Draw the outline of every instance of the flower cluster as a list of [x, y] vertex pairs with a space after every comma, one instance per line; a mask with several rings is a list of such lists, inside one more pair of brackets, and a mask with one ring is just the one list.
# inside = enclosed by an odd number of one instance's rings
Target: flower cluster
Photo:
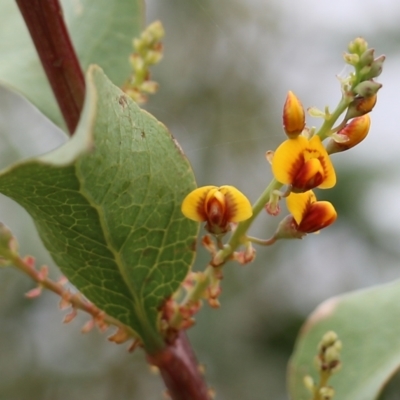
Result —
[[[307, 127], [304, 108], [293, 92], [289, 91], [283, 108], [283, 128], [288, 138], [273, 152], [267, 152], [267, 158], [271, 163], [276, 185], [275, 190], [266, 190], [268, 197], [263, 205], [269, 214], [278, 215], [280, 211], [279, 203], [282, 198], [286, 197], [287, 208], [291, 214], [280, 223], [273, 239], [268, 241], [250, 240], [262, 244], [270, 244], [279, 238], [300, 238], [309, 233], [317, 232], [333, 223], [337, 217], [336, 211], [331, 203], [324, 201], [317, 201], [313, 189], [330, 189], [336, 184], [336, 174], [330, 155], [350, 149], [364, 140], [370, 130], [370, 118], [368, 114], [376, 104], [378, 91], [382, 85], [374, 80], [381, 73], [385, 56], [374, 58], [374, 50], [369, 48], [365, 40], [359, 37], [349, 44], [349, 53], [345, 53], [344, 60], [356, 70], [341, 81], [342, 99], [334, 112], [330, 113], [327, 107], [324, 112], [311, 107], [308, 111], [311, 115], [323, 118], [323, 122], [319, 130]], [[216, 236], [220, 237], [229, 231], [235, 223], [246, 221], [252, 216], [253, 212], [249, 202], [243, 194], [232, 186], [204, 186], [187, 195], [182, 205], [182, 211], [185, 216], [195, 221], [204, 221], [206, 230]], [[343, 113], [345, 118], [336, 126], [334, 125]], [[283, 193], [278, 189], [286, 185], [286, 189]], [[248, 254], [252, 254], [251, 249], [247, 248]], [[246, 244], [246, 240], [241, 240], [241, 244]]]
[[158, 83], [150, 79], [150, 66], [159, 63], [163, 56], [163, 47], [160, 41], [165, 35], [164, 29], [160, 21], [156, 21], [149, 25], [142, 33], [140, 37], [133, 40], [133, 45], [135, 52], [131, 54], [129, 59], [133, 72], [131, 77], [125, 84], [123, 88], [125, 93], [138, 103], [144, 103], [147, 101], [147, 97], [146, 93], [153, 94], [158, 90]]
[[315, 359], [315, 364], [320, 376], [319, 382], [317, 384], [310, 375], [305, 376], [304, 381], [305, 387], [309, 390], [313, 397], [313, 399], [322, 400], [332, 400], [335, 394], [334, 389], [327, 383], [333, 374], [340, 370], [342, 364], [340, 359], [341, 357], [342, 343], [339, 339], [337, 334], [333, 331], [328, 331], [322, 338], [318, 345], [318, 353]]
[[[280, 224], [276, 234], [278, 238], [300, 237], [305, 234], [315, 232], [333, 223], [336, 219], [336, 213], [332, 205], [328, 202], [319, 202], [311, 190], [315, 188], [325, 189], [332, 188], [336, 182], [335, 170], [330, 159], [331, 154], [347, 150], [355, 146], [365, 139], [370, 129], [370, 118], [368, 114], [376, 104], [378, 91], [382, 85], [373, 80], [381, 73], [385, 56], [374, 58], [374, 50], [369, 48], [364, 39], [358, 38], [349, 44], [349, 53], [345, 53], [345, 61], [355, 67], [355, 71], [346, 78], [341, 80], [342, 92], [342, 99], [334, 113], [329, 113], [328, 108], [323, 112], [313, 108], [309, 110], [311, 115], [321, 117], [325, 120], [318, 131], [306, 127], [304, 109], [301, 103], [292, 92], [288, 93], [283, 111], [283, 127], [288, 139], [282, 143], [270, 157], [272, 165], [272, 169], [275, 179], [283, 185], [287, 185], [290, 195], [287, 199], [287, 206], [292, 215]], [[342, 122], [334, 127], [337, 118], [346, 111], [345, 117]], [[273, 199], [266, 206], [267, 211], [274, 208]], [[322, 141], [328, 139], [325, 147]]]
[[[181, 208], [183, 215], [192, 220], [205, 223], [204, 228], [208, 233], [203, 237], [202, 245], [211, 254], [211, 260], [204, 273], [191, 274], [190, 286], [183, 287], [182, 302], [171, 298], [171, 304], [164, 316], [165, 325], [171, 330], [184, 329], [193, 323], [193, 316], [205, 298], [214, 307], [219, 306], [218, 297], [221, 291], [222, 267], [229, 260], [235, 260], [242, 264], [247, 264], [255, 258], [254, 244], [271, 245], [280, 239], [302, 238], [309, 233], [315, 233], [335, 222], [337, 218], [337, 212], [330, 202], [317, 200], [314, 189], [329, 189], [335, 186], [337, 179], [331, 155], [354, 147], [364, 140], [369, 131], [371, 123], [369, 113], [375, 105], [381, 84], [374, 80], [381, 72], [385, 56], [374, 58], [374, 50], [369, 48], [364, 39], [358, 38], [349, 44], [349, 53], [345, 53], [344, 60], [355, 68], [346, 78], [340, 78], [342, 97], [334, 111], [330, 112], [327, 106], [323, 112], [313, 107], [308, 109], [309, 115], [323, 119], [319, 129], [306, 126], [306, 113], [300, 101], [293, 92], [289, 91], [283, 109], [283, 129], [287, 137], [275, 151], [268, 151], [265, 156], [271, 165], [273, 179], [252, 207], [245, 195], [233, 186], [206, 186], [195, 189], [184, 198]], [[264, 209], [272, 216], [280, 215], [280, 201], [286, 199], [286, 204], [289, 214], [281, 220], [274, 234], [270, 239], [264, 240], [249, 236], [248, 231], [255, 218]], [[333, 396], [329, 387], [320, 387], [322, 397], [327, 399]], [[333, 349], [326, 352], [332, 373], [335, 368], [328, 358], [332, 356]], [[223, 244], [223, 238], [228, 232], [232, 232], [228, 242]], [[321, 359], [324, 363], [325, 352]], [[241, 245], [242, 251], [236, 251]]]

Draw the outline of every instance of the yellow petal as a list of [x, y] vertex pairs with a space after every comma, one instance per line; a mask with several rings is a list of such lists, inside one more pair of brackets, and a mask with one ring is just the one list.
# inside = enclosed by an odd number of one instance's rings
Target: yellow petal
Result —
[[226, 213], [228, 213], [227, 220], [230, 222], [238, 222], [243, 221], [249, 219], [252, 215], [252, 207], [249, 201], [245, 195], [233, 186], [224, 185], [226, 186], [220, 186], [219, 191], [225, 196], [226, 206]]
[[300, 225], [300, 224], [307, 212], [307, 211], [312, 203], [316, 202], [316, 197], [312, 190], [302, 193], [292, 193], [287, 197], [286, 202], [287, 207], [289, 211], [293, 216], [297, 224]]
[[308, 140], [302, 136], [298, 136], [297, 138], [284, 141], [276, 150], [272, 162], [272, 170], [275, 177], [281, 184], [291, 184], [299, 169], [303, 165], [304, 159], [304, 152], [308, 145]]
[[205, 207], [205, 202], [208, 195], [211, 191], [219, 190], [216, 186], [205, 186], [196, 189], [189, 193], [185, 198], [182, 203], [181, 210], [184, 215], [188, 218], [192, 220], [200, 222], [202, 221], [206, 221], [207, 217]]

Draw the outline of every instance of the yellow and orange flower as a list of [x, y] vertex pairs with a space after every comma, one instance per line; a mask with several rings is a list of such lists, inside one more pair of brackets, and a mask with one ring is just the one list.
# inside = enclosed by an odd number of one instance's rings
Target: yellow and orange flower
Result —
[[319, 137], [315, 136], [309, 140], [303, 136], [299, 136], [293, 139], [289, 139], [282, 143], [275, 152], [272, 161], [272, 170], [275, 177], [280, 183], [292, 186], [292, 192], [299, 193], [318, 187], [324, 189], [330, 188], [334, 186], [336, 182], [336, 174], [328, 154]]
[[346, 126], [334, 135], [327, 145], [327, 152], [331, 154], [349, 149], [355, 146], [365, 139], [369, 131], [370, 127], [370, 118], [368, 114], [352, 119]]
[[252, 208], [250, 203], [246, 196], [234, 187], [225, 185], [220, 187], [212, 186], [206, 186], [198, 188], [187, 195], [182, 204], [181, 209], [183, 214], [188, 218], [195, 221], [201, 222], [206, 221], [205, 229], [216, 235], [225, 233], [230, 230], [230, 223], [234, 223], [244, 221], [252, 216]]
[[305, 114], [304, 109], [299, 99], [295, 96], [293, 92], [289, 91], [287, 95], [283, 110], [283, 126], [286, 133], [289, 138], [296, 138], [303, 130], [305, 126]]
[[337, 216], [336, 211], [331, 203], [327, 201], [317, 201], [315, 194], [311, 190], [304, 193], [291, 193], [286, 200], [287, 207], [293, 218], [296, 231], [304, 234], [316, 232], [332, 224], [336, 220]]

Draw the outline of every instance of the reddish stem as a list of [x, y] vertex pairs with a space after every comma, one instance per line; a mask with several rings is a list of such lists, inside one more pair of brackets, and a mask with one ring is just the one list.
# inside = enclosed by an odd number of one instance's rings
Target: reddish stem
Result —
[[58, 0], [16, 0], [29, 31], [61, 111], [70, 133], [73, 134], [77, 125], [83, 105], [85, 90], [85, 85], [84, 76], [70, 38], [63, 18], [62, 11]]
[[159, 353], [152, 355], [148, 355], [148, 359], [149, 363], [158, 367], [168, 390], [169, 394], [173, 400], [211, 400], [209, 392], [202, 375], [200, 369], [185, 332], [181, 330], [173, 344], [168, 346]]

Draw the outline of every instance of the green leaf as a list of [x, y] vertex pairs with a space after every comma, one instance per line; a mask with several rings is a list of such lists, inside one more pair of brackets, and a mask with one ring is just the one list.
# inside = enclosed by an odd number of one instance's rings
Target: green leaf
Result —
[[101, 309], [134, 329], [141, 337], [148, 351], [153, 351], [164, 344], [158, 330], [159, 307], [178, 287], [185, 277], [193, 261], [198, 224], [186, 219], [180, 211], [181, 202], [186, 194], [195, 188], [194, 176], [189, 163], [165, 127], [152, 116], [138, 107], [135, 103], [109, 81], [99, 67], [92, 66], [87, 75], [87, 93], [83, 113], [76, 133], [70, 141], [52, 152], [38, 158], [19, 163], [0, 173], [0, 192], [14, 199], [28, 211], [34, 220], [41, 238], [57, 264], [72, 283]]
[[[86, 70], [90, 64], [94, 63], [101, 66], [114, 84], [121, 86], [130, 75], [129, 55], [132, 51], [132, 38], [138, 36], [143, 29], [144, 11], [143, 0], [79, 0], [75, 1], [63, 0], [62, 5], [67, 25], [70, 31], [71, 37], [83, 69]], [[21, 92], [48, 117], [59, 126], [64, 127], [64, 122], [24, 22], [14, 1], [5, 1], [0, 4], [0, 52], [1, 56], [0, 71], [0, 80], [7, 83]]]
[[317, 352], [316, 348], [324, 333], [331, 330], [336, 332], [343, 344], [342, 357], [343, 368], [334, 375], [328, 383], [335, 389], [335, 399], [342, 400], [375, 400], [387, 382], [400, 366], [400, 281], [332, 298], [321, 304], [309, 318], [303, 327], [298, 338], [288, 371], [288, 381], [291, 398], [295, 400], [310, 400], [311, 396], [305, 388], [303, 382], [304, 375], [312, 375], [315, 381], [317, 376], [313, 360]]

